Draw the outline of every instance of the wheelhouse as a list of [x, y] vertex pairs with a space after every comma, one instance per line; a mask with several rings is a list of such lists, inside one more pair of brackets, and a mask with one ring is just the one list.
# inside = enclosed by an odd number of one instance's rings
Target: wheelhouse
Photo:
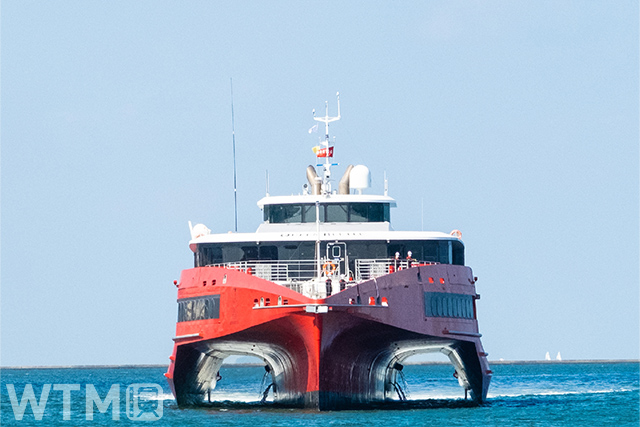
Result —
[[373, 203], [351, 202], [349, 203], [334, 203], [320, 204], [317, 210], [314, 203], [277, 204], [265, 205], [263, 209], [263, 218], [266, 223], [276, 224], [287, 223], [316, 223], [316, 213], [319, 212], [319, 222], [325, 223], [354, 222], [366, 223], [369, 222], [390, 222], [390, 203]]

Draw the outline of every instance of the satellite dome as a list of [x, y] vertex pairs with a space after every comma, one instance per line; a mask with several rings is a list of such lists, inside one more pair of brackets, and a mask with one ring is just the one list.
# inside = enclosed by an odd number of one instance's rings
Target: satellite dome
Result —
[[363, 165], [357, 165], [351, 170], [349, 178], [350, 183], [350, 187], [357, 190], [361, 192], [362, 189], [369, 188], [371, 183], [371, 178], [369, 169]]

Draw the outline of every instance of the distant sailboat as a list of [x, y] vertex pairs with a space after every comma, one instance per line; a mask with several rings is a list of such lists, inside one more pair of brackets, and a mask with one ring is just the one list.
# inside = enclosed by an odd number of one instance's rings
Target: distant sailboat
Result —
[[556, 360], [561, 361], [562, 359], [560, 352], [558, 352], [556, 358]]

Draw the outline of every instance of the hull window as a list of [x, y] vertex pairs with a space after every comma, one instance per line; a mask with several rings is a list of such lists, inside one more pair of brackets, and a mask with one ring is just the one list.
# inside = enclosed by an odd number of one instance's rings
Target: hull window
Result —
[[470, 319], [474, 319], [473, 304], [473, 295], [457, 294], [437, 292], [424, 292], [424, 299], [425, 315], [428, 317], [445, 317]]
[[209, 295], [204, 297], [188, 298], [178, 300], [178, 322], [211, 319], [218, 319], [220, 316], [220, 295]]

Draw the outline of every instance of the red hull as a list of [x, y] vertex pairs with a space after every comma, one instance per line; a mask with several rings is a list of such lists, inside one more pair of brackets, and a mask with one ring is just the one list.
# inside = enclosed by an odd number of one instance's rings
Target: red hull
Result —
[[[219, 318], [178, 322], [174, 349], [167, 376], [179, 406], [203, 403], [209, 390], [215, 386], [215, 377], [224, 359], [234, 353], [261, 357], [269, 367], [273, 378], [275, 403], [322, 409], [340, 409], [384, 401], [396, 396], [397, 363], [414, 354], [430, 351], [442, 351], [449, 356], [457, 371], [462, 385], [471, 392], [471, 397], [478, 403], [485, 401], [491, 374], [481, 342], [475, 312], [476, 293], [471, 269], [463, 266], [438, 264], [410, 268], [364, 282], [324, 299], [314, 300], [284, 287], [240, 271], [216, 267], [195, 268], [183, 271], [178, 289], [178, 300], [219, 294]], [[473, 301], [472, 312], [464, 311], [457, 301], [446, 296]], [[429, 297], [435, 296], [442, 300], [429, 302]]]

